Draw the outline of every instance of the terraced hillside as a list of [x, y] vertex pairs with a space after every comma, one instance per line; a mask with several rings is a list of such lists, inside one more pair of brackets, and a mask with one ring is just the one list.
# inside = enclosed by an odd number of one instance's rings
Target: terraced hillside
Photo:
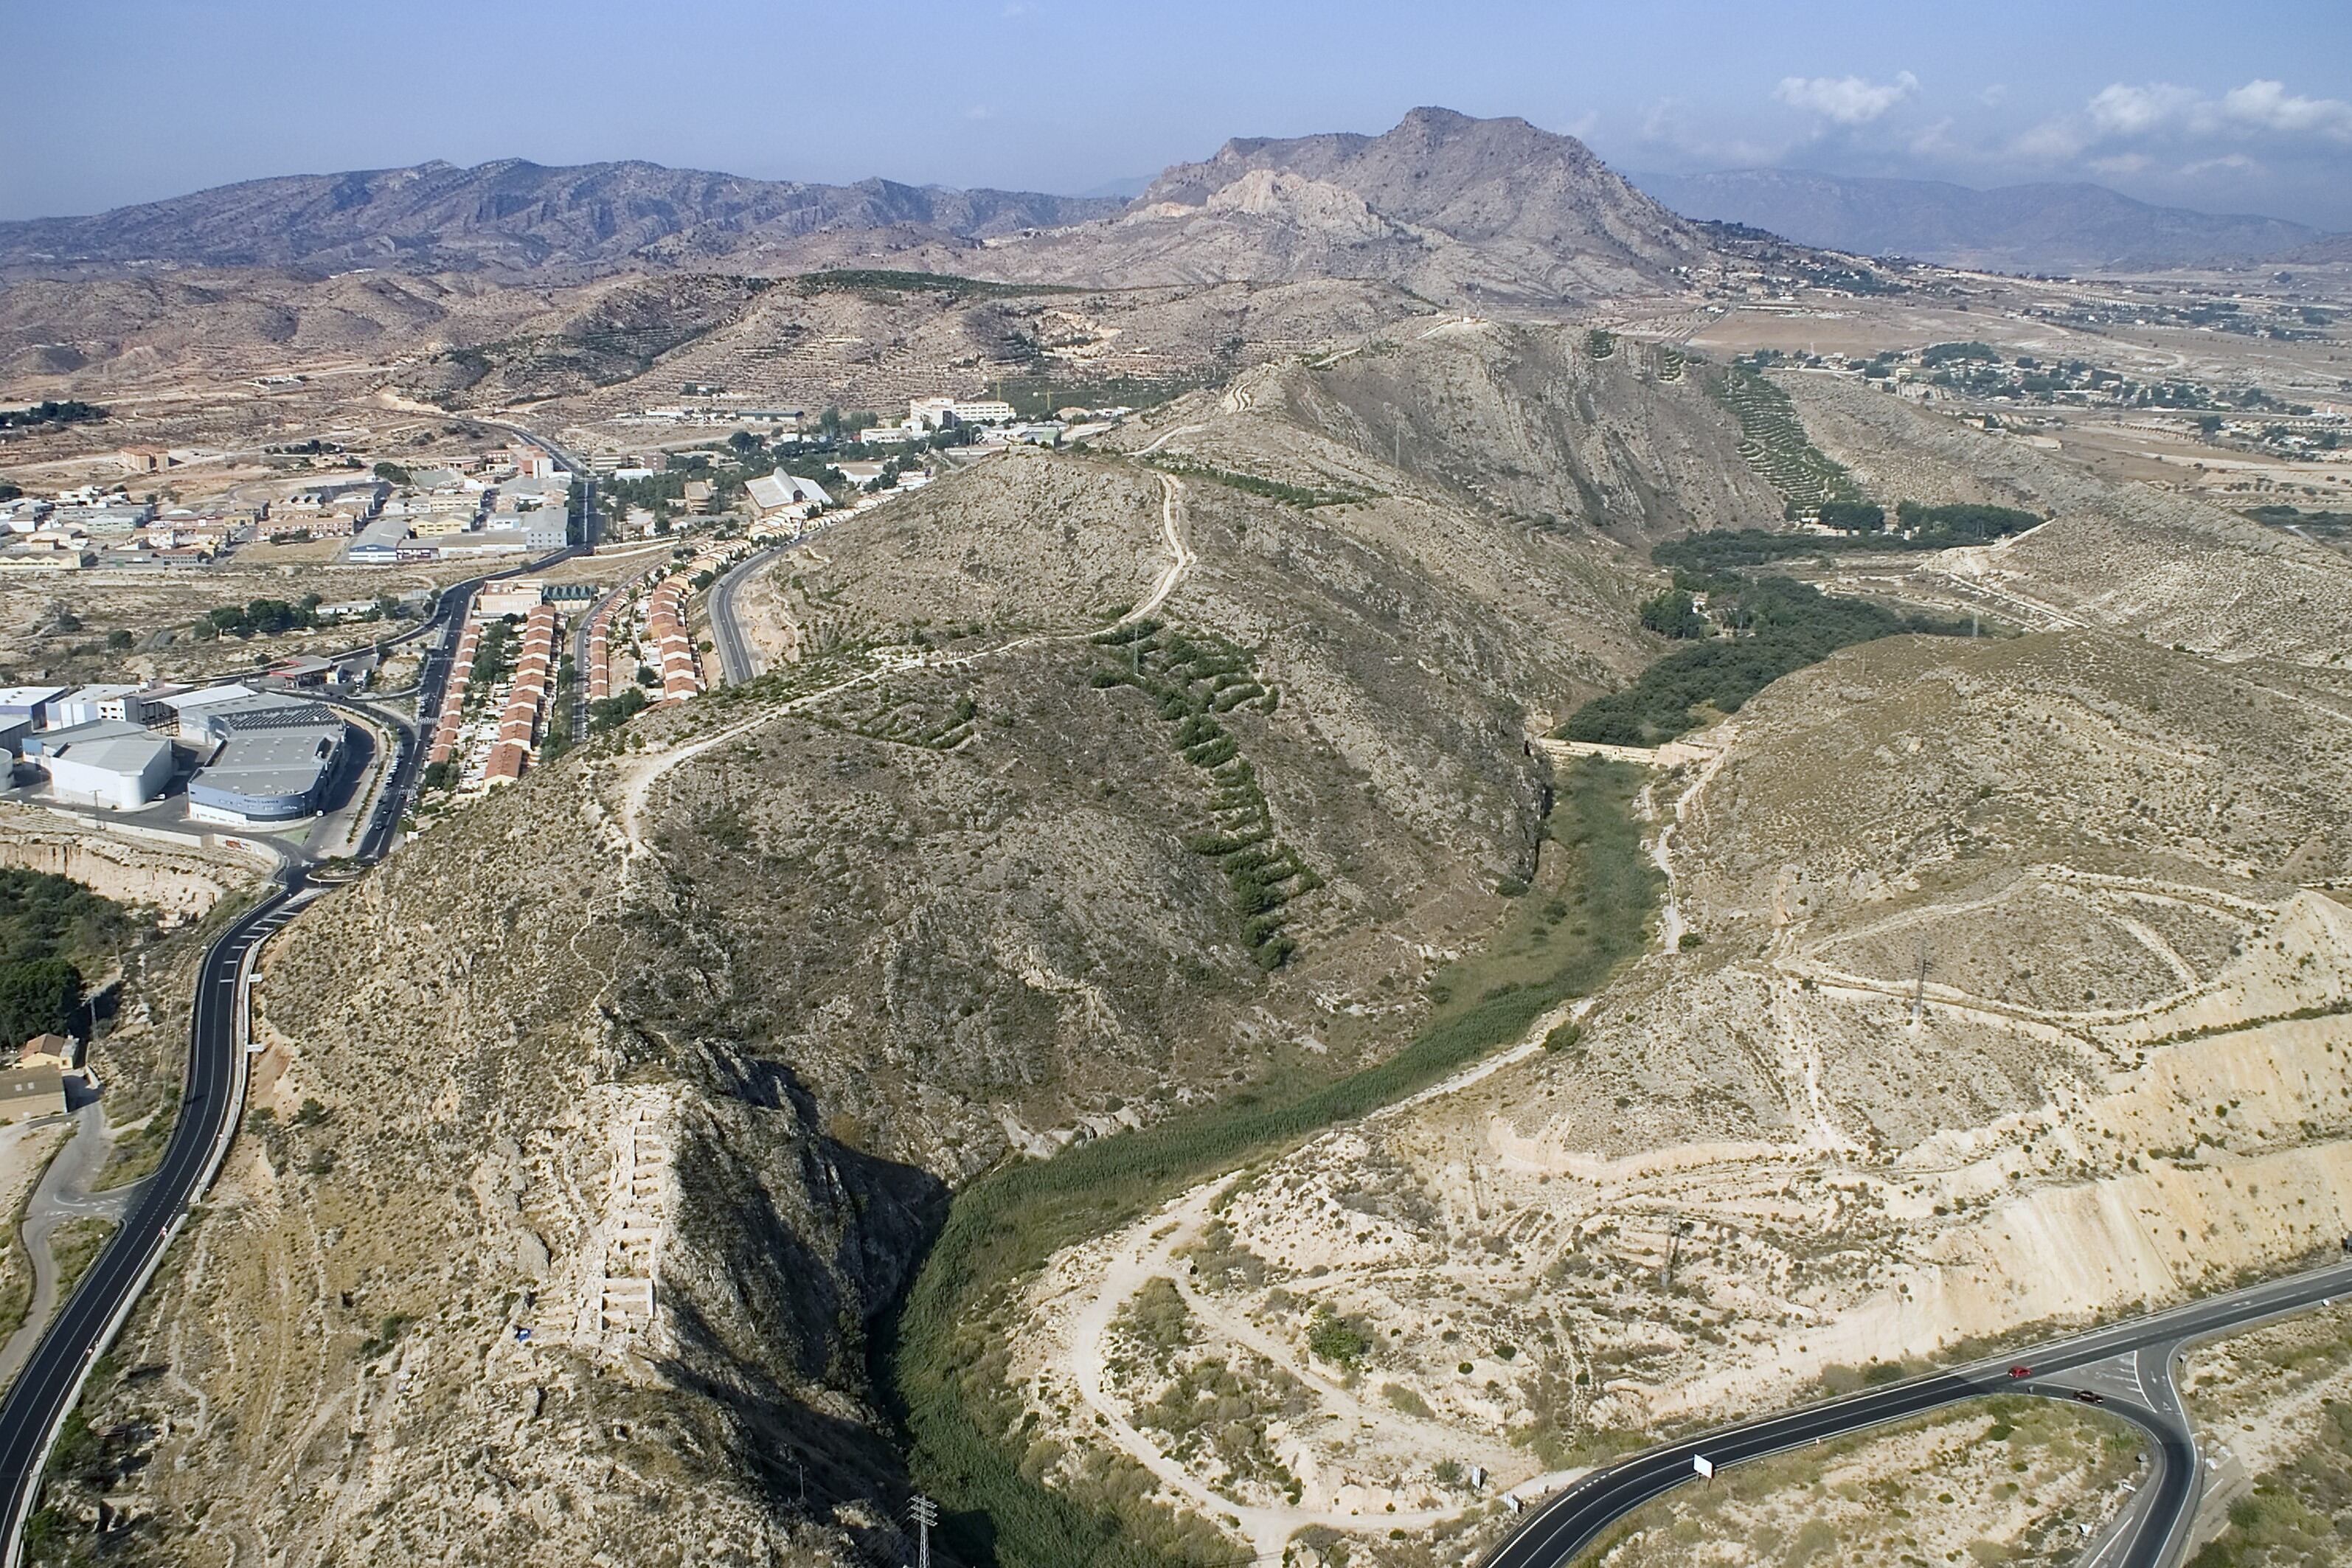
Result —
[[1845, 467], [1828, 457], [1813, 444], [1787, 394], [1772, 381], [1746, 366], [1734, 364], [1710, 379], [1710, 385], [1738, 419], [1742, 433], [1738, 454], [1783, 498], [1788, 516], [1812, 515], [1827, 501], [1863, 500]]

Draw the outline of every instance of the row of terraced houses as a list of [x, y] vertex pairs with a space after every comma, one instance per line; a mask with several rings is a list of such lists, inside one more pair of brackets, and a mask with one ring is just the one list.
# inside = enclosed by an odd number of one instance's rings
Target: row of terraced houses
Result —
[[490, 752], [486, 777], [489, 783], [509, 782], [521, 777], [536, 745], [541, 721], [554, 681], [558, 614], [553, 605], [542, 604], [530, 612], [524, 624], [516, 676], [499, 721], [498, 739]]

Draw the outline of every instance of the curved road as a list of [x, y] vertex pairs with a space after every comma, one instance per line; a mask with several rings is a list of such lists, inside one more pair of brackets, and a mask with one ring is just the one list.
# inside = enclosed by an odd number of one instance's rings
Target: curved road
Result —
[[[213, 1181], [234, 1137], [244, 1070], [237, 1025], [243, 968], [251, 953], [320, 890], [309, 885], [305, 868], [296, 865], [282, 871], [273, 890], [228, 926], [204, 954], [192, 1008], [188, 1064], [172, 1134], [157, 1170], [139, 1186], [126, 1217], [47, 1330], [0, 1408], [0, 1558], [12, 1568], [21, 1557], [23, 1526], [34, 1510], [48, 1453], [95, 1361], [126, 1320], [195, 1200]], [[473, 592], [492, 577], [543, 568], [587, 548], [574, 545], [512, 569], [451, 585], [425, 622], [390, 640], [429, 639], [415, 693], [420, 715], [437, 712], [459, 626]], [[352, 858], [370, 864], [388, 854], [421, 772], [422, 749], [411, 729], [394, 724], [394, 754]], [[596, 531], [593, 481], [588, 480], [583, 527], [592, 542]], [[577, 460], [541, 438], [520, 431], [577, 474]]]
[[783, 552], [786, 546], [776, 546], [756, 552], [725, 571], [711, 585], [707, 597], [709, 619], [724, 680], [730, 685], [751, 680], [760, 673], [756, 656], [737, 618], [734, 605], [735, 595], [754, 572]]
[[[2179, 1350], [2189, 1342], [2227, 1334], [2352, 1293], [2352, 1265], [2336, 1265], [2168, 1310], [1991, 1360], [1733, 1426], [1648, 1451], [1590, 1474], [1538, 1509], [1486, 1559], [1485, 1568], [1563, 1568], [1614, 1522], [1637, 1508], [1696, 1478], [1695, 1460], [1702, 1458], [1719, 1469], [1996, 1393], [2023, 1393], [2063, 1399], [2084, 1388], [2103, 1394], [2102, 1408], [2144, 1428], [2153, 1438], [2157, 1468], [2088, 1558], [2084, 1568], [2169, 1568], [2182, 1554], [2202, 1489], [2192, 1433], [2170, 1378]], [[2011, 1363], [2031, 1366], [2033, 1376], [2021, 1380], [2007, 1375]]]
[[185, 1217], [189, 1205], [209, 1183], [235, 1130], [231, 1121], [243, 1067], [236, 1040], [239, 972], [249, 952], [293, 915], [292, 903], [301, 896], [302, 872], [294, 869], [268, 898], [238, 918], [205, 953], [192, 1015], [189, 1064], [173, 1133], [159, 1167], [142, 1184], [127, 1215], [47, 1331], [0, 1408], [0, 1535], [12, 1565], [19, 1556], [22, 1529], [37, 1494], [40, 1475], [54, 1437], [103, 1345], [117, 1332]]

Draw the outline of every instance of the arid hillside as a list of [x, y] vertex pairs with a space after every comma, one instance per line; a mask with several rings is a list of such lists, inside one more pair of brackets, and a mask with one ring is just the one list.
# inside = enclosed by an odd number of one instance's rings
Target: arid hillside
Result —
[[[2342, 1002], [2352, 975], [2345, 726], [2274, 665], [2228, 664], [2107, 632], [1982, 641], [1907, 637], [1850, 648], [1775, 685], [1652, 784], [1653, 854], [1671, 879], [1661, 946], [1587, 1005], [1547, 1016], [1499, 1069], [1322, 1136], [1272, 1165], [1200, 1187], [1129, 1227], [1061, 1253], [1034, 1286], [1010, 1373], [1034, 1421], [1031, 1461], [1067, 1485], [1098, 1415], [1118, 1458], [1164, 1507], [1207, 1521], [1230, 1513], [1256, 1545], [1375, 1515], [1438, 1537], [1480, 1512], [1473, 1466], [1508, 1484], [1573, 1468], [1656, 1432], [1783, 1404], [1892, 1363], [2221, 1286], [2327, 1250], [2352, 1224], [2352, 1037]], [[1195, 1384], [1279, 1415], [1244, 1454], [1186, 1400]]]
[[1331, 278], [1392, 279], [1439, 302], [1548, 306], [1682, 288], [1685, 270], [1717, 259], [1700, 231], [1641, 194], [1574, 138], [1545, 132], [1519, 119], [1478, 120], [1440, 108], [1420, 108], [1383, 135], [1331, 134], [1285, 140], [1235, 139], [1205, 162], [1172, 166], [1119, 216], [992, 243], [986, 253], [986, 275], [1097, 283]]
[[[1401, 488], [1447, 507], [1498, 517], [1541, 534], [1599, 543], [1603, 556], [1644, 564], [1648, 543], [1688, 531], [1773, 525], [1781, 509], [1780, 498], [1738, 458], [1737, 430], [1675, 350], [1575, 329], [1513, 327], [1484, 319], [1445, 318], [1426, 324], [1409, 322], [1329, 353], [1262, 368], [1239, 378], [1218, 398], [1219, 419], [1177, 409], [1127, 442], [1135, 445], [1179, 425], [1161, 450], [1250, 473], [1305, 476], [1293, 481], [1345, 490]], [[1467, 538], [1461, 552], [1435, 551], [1440, 559], [1465, 558], [1479, 547]]]
[[2346, 627], [2352, 626], [2352, 579], [2341, 555], [2305, 537], [2263, 528], [2234, 512], [2192, 497], [2101, 479], [2063, 458], [1829, 378], [1785, 374], [1777, 380], [1790, 394], [1812, 438], [1869, 492], [1887, 499], [1966, 500], [2023, 507], [2052, 516], [2052, 523], [1982, 550], [1940, 551], [1924, 558], [1913, 574], [1918, 588], [2040, 628], [2102, 626], [2208, 653], [2226, 660], [2276, 659], [2301, 666], [2342, 666], [2347, 657]]
[[[1165, 1119], [1189, 1104], [1382, 1057], [1428, 1012], [1423, 980], [1503, 922], [1536, 862], [1550, 768], [1527, 738], [1527, 711], [1568, 708], [1648, 657], [1628, 617], [1639, 584], [1603, 533], [1513, 518], [1244, 398], [1170, 412], [1197, 427], [1144, 457], [1013, 451], [844, 525], [774, 569], [785, 662], [757, 681], [644, 717], [448, 822], [287, 929], [265, 961], [252, 1115], [226, 1175], [93, 1394], [97, 1445], [59, 1501], [68, 1517], [107, 1495], [128, 1557], [178, 1562], [556, 1555], [821, 1560], [897, 1551], [907, 1481], [866, 1359], [866, 1331], [902, 1290], [954, 1184], [1003, 1161]], [[1696, 390], [1629, 379], [1604, 384], [1595, 416], [1626, 420], [1612, 526], [1672, 530], [1688, 512], [1643, 508], [1675, 480], [1643, 430], [1707, 417]], [[1554, 347], [1433, 339], [1385, 374], [1522, 354], [1582, 376]], [[1465, 370], [1498, 417], [1534, 423], [1548, 387]]]
[[[1673, 646], [1641, 627], [1654, 545], [1697, 530], [1780, 526], [1785, 499], [1710, 366], [1664, 342], [1444, 314], [1387, 287], [1328, 281], [1122, 292], [929, 288], [870, 277], [854, 284], [616, 280], [547, 300], [523, 329], [405, 362], [505, 397], [564, 353], [638, 341], [665, 377], [807, 340], [877, 386], [919, 362], [1156, 333], [1234, 373], [1074, 451], [1016, 448], [959, 467], [783, 555], [745, 595], [767, 674], [632, 721], [426, 832], [278, 937], [262, 967], [252, 1115], [218, 1186], [105, 1371], [55, 1505], [141, 1562], [562, 1557], [838, 1562], [898, 1555], [908, 1493], [933, 1488], [1024, 1566], [1096, 1539], [1203, 1555], [1351, 1540], [1391, 1568], [1462, 1556], [1498, 1516], [1495, 1488], [1562, 1475], [1673, 1426], [1783, 1402], [1895, 1363], [2278, 1268], [2352, 1227], [2352, 1057], [2345, 672], [2352, 579], [2336, 554], [1813, 376], [1782, 376], [1795, 421], [1864, 494], [2027, 506], [2052, 520], [1998, 546], [1791, 564], [1843, 593], [1982, 612], [1998, 637], [1894, 637], [1829, 652], [1650, 761], [1540, 739]], [[1076, 1167], [1101, 1188], [979, 1211], [1023, 1174]], [[2083, 1510], [2115, 1489], [2088, 1449], [2047, 1481]], [[558, 409], [628, 395], [577, 366]], [[2050, 1533], [2032, 1510], [2000, 1516], [2013, 1542]], [[962, 1297], [925, 1255], [987, 1276]]]

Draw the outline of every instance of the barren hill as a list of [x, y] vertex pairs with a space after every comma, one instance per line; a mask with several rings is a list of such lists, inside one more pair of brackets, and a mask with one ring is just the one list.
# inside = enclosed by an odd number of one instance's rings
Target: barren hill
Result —
[[[482, 1552], [656, 1559], [713, 1535], [808, 1562], [893, 1552], [907, 1488], [864, 1351], [940, 1219], [945, 1189], [1004, 1161], [1389, 1054], [1428, 1009], [1422, 980], [1508, 917], [1543, 830], [1546, 765], [1526, 739], [1522, 709], [1568, 707], [1647, 657], [1629, 610], [1637, 587], [1611, 538], [1742, 506], [1738, 491], [1646, 510], [1676, 479], [1640, 426], [1734, 439], [1701, 390], [1578, 357], [1583, 339], [1482, 330], [1402, 345], [1370, 388], [1345, 361], [1308, 386], [1198, 395], [1160, 416], [1151, 457], [1010, 452], [855, 520], [779, 567], [766, 596], [798, 657], [755, 683], [645, 717], [426, 834], [360, 887], [278, 938], [263, 977], [256, 1122], [95, 1398], [112, 1447], [85, 1472], [134, 1540], [179, 1561], [445, 1558], [461, 1535]], [[1389, 467], [1339, 410], [1442, 378], [1484, 399], [1497, 429], [1534, 420], [1549, 384], [1582, 384], [1599, 418], [1637, 421], [1607, 479], [1608, 517], [1539, 528], [1428, 472]]]
[[962, 242], [1024, 228], [1066, 224], [1117, 210], [1117, 201], [996, 191], [916, 187], [876, 178], [846, 186], [758, 180], [633, 161], [555, 168], [503, 159], [467, 169], [438, 162], [404, 168], [256, 180], [92, 216], [0, 223], [0, 268], [162, 260], [205, 267], [394, 268], [429, 271], [468, 268], [601, 269], [649, 263], [684, 263], [760, 250], [827, 232], [901, 229], [909, 239]]
[[1384, 135], [1331, 134], [1288, 140], [1244, 139], [1230, 142], [1208, 161], [1170, 168], [1119, 217], [997, 245], [989, 252], [992, 267], [1007, 276], [1154, 282], [1341, 277], [1394, 279], [1434, 300], [1548, 303], [1675, 286], [1675, 269], [1707, 260], [1710, 251], [1697, 230], [1633, 188], [1572, 137], [1545, 132], [1517, 118], [1480, 120], [1439, 108], [1418, 108]]

